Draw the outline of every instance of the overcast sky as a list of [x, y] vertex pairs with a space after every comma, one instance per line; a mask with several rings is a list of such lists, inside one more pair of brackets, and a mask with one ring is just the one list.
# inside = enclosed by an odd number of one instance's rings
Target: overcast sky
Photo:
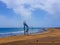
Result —
[[25, 20], [27, 24], [31, 27], [60, 27], [60, 0], [0, 0], [0, 27], [23, 27], [23, 21]]

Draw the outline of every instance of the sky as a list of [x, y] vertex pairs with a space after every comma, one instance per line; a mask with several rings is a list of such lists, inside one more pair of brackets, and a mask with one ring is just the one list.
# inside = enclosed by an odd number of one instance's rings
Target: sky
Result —
[[23, 22], [26, 21], [26, 22], [29, 26], [30, 27], [60, 27], [60, 0], [0, 0], [0, 27], [23, 27]]

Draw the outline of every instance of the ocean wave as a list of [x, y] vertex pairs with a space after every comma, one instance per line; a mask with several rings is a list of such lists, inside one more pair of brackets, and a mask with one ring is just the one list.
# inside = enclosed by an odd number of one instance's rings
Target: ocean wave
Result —
[[19, 31], [15, 32], [10, 32], [4, 33], [0, 33], [0, 38], [3, 37], [14, 36], [19, 35], [23, 35], [24, 31]]
[[[0, 33], [0, 37], [4, 37], [11, 36], [22, 35], [24, 34], [24, 31], [17, 31], [13, 32], [9, 32], [5, 33]], [[44, 30], [38, 31], [40, 30], [29, 30], [29, 32], [27, 33], [31, 34], [35, 34], [39, 32], [42, 32]]]
[[17, 33], [15, 34], [19, 33], [23, 33], [25, 31], [15, 31], [17, 32], [13, 32], [1, 33], [0, 34], [11, 34], [12, 33], [14, 34]]

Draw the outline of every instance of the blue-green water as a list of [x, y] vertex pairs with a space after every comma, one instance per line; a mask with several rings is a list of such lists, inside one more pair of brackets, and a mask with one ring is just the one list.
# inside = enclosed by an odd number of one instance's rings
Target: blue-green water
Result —
[[[24, 34], [24, 29], [22, 28], [0, 28], [0, 37], [5, 37], [9, 36], [22, 35]], [[30, 28], [29, 30], [29, 34], [32, 34], [42, 32], [44, 31], [43, 28]]]

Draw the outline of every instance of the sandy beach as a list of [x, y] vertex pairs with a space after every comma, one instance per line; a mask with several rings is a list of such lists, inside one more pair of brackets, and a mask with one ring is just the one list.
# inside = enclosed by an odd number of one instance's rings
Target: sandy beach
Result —
[[0, 45], [60, 45], [60, 29], [56, 28], [49, 28], [48, 30], [40, 34], [38, 34], [32, 35], [34, 34], [29, 35], [19, 36], [9, 36], [11, 37], [0, 38]]

